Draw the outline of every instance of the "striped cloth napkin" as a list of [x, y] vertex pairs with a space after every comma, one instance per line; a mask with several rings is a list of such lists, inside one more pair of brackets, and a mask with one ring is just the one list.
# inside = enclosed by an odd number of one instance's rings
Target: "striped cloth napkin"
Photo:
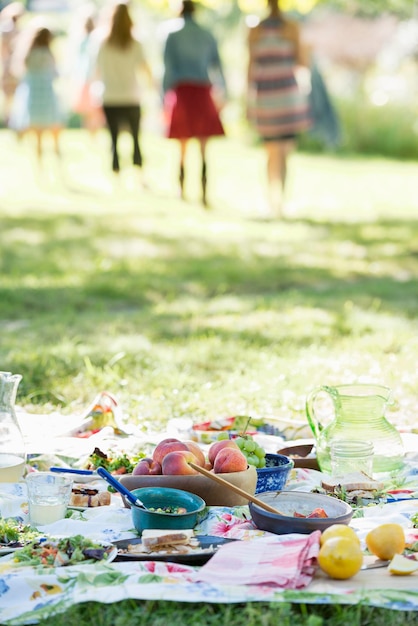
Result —
[[319, 552], [319, 541], [322, 533], [318, 530], [308, 535], [295, 534], [281, 535], [269, 534], [263, 537], [248, 541], [235, 541], [222, 545], [211, 559], [201, 567], [194, 577], [194, 582], [204, 582], [212, 584], [247, 585], [264, 585], [286, 589], [300, 589], [306, 587], [311, 581], [316, 569], [316, 558]]

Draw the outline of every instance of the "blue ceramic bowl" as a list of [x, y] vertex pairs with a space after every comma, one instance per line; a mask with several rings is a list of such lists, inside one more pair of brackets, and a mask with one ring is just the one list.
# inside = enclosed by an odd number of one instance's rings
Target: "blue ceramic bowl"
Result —
[[266, 467], [262, 468], [257, 468], [257, 475], [256, 494], [268, 491], [282, 491], [285, 485], [290, 471], [294, 466], [294, 461], [285, 455], [268, 453], [266, 455]]
[[133, 505], [131, 506], [132, 518], [136, 530], [140, 533], [145, 529], [191, 529], [196, 525], [199, 513], [205, 508], [206, 504], [202, 498], [189, 492], [173, 488], [153, 487], [147, 488], [139, 488], [132, 491], [133, 495], [140, 499], [146, 507], [156, 509], [170, 507], [184, 507], [187, 512], [178, 514], [153, 511], [149, 511]]

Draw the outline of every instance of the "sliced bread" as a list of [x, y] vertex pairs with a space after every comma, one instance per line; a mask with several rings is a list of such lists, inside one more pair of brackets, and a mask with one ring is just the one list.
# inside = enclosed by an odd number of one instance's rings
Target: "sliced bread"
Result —
[[359, 491], [372, 492], [382, 490], [384, 486], [381, 482], [375, 480], [363, 472], [359, 471], [360, 472], [354, 472], [347, 474], [343, 477], [334, 478], [332, 477], [328, 477], [323, 479], [321, 484], [323, 489], [332, 493], [338, 488], [342, 488], [349, 492], [354, 491]]

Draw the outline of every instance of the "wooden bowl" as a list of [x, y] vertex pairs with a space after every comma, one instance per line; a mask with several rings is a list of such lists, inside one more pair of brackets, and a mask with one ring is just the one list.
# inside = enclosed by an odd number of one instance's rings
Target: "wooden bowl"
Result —
[[[244, 497], [200, 474], [192, 475], [138, 475], [126, 474], [118, 477], [121, 484], [131, 491], [135, 489], [147, 487], [166, 487], [183, 490], [197, 495], [204, 499], [208, 506], [237, 506], [249, 504]], [[257, 482], [257, 471], [253, 466], [249, 466], [246, 471], [220, 474], [223, 479], [251, 494], [254, 495]], [[128, 503], [124, 500], [125, 507], [129, 507]]]

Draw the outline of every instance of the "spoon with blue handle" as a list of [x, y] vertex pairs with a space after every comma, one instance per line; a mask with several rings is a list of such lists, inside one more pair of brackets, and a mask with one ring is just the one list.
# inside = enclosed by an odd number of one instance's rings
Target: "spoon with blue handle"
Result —
[[137, 498], [125, 487], [111, 474], [107, 470], [100, 466], [97, 470], [97, 474], [101, 476], [105, 480], [117, 491], [120, 493], [133, 505], [143, 509], [147, 509], [143, 502]]
[[88, 470], [78, 469], [69, 468], [57, 467], [54, 466], [49, 468], [51, 472], [62, 473], [67, 473], [85, 476], [92, 476], [97, 475], [97, 472], [92, 470]]

